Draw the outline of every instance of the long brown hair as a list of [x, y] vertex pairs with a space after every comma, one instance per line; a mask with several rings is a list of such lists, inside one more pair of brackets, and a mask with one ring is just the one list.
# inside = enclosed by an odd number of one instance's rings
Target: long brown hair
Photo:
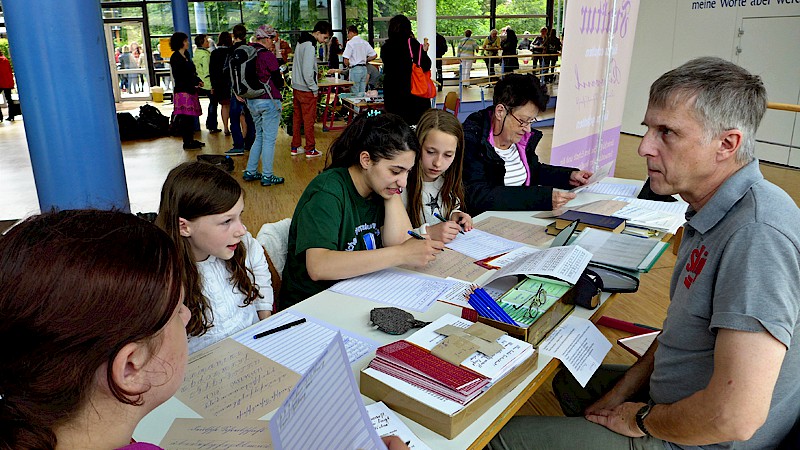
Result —
[[[459, 203], [462, 210], [466, 208], [463, 182], [462, 178], [464, 153], [464, 133], [461, 124], [453, 114], [437, 109], [429, 109], [421, 117], [416, 128], [417, 138], [424, 153], [424, 142], [430, 130], [437, 130], [456, 137], [457, 145], [452, 165], [443, 173], [444, 180], [441, 190], [443, 216], [448, 219]], [[422, 225], [423, 221], [422, 211], [423, 207], [422, 200], [423, 173], [422, 164], [422, 157], [420, 157], [408, 177], [408, 201], [407, 210], [413, 226], [418, 227]]]
[[88, 403], [97, 388], [97, 370], [107, 364], [105, 378], [113, 396], [123, 404], [142, 405], [141, 393], [129, 392], [114, 382], [111, 369], [117, 353], [128, 343], [143, 342], [154, 356], [163, 342], [161, 332], [172, 316], [180, 300], [181, 288], [176, 247], [166, 233], [144, 220], [127, 213], [90, 210], [72, 210], [35, 216], [16, 226], [0, 239], [0, 318], [0, 396], [0, 449], [54, 449], [57, 445], [56, 428], [69, 422]]
[[[210, 307], [210, 303], [202, 293], [202, 284], [189, 240], [180, 234], [179, 219], [194, 220], [203, 216], [225, 213], [233, 208], [243, 194], [243, 190], [236, 180], [224, 171], [212, 165], [201, 162], [191, 162], [181, 164], [170, 171], [162, 188], [159, 212], [155, 223], [169, 234], [177, 244], [180, 256], [180, 268], [185, 290], [184, 302], [192, 314], [187, 326], [187, 333], [191, 336], [200, 336], [213, 326], [213, 312]], [[255, 277], [252, 271], [246, 264], [247, 259], [245, 245], [238, 245], [232, 258], [225, 263], [236, 288], [246, 296], [241, 308], [250, 305], [257, 298], [263, 297], [254, 281]]]

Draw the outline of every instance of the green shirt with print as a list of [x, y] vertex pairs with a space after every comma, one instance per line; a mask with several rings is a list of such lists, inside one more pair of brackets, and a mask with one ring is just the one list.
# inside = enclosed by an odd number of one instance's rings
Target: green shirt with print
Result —
[[356, 251], [377, 249], [382, 247], [380, 232], [384, 218], [384, 201], [380, 196], [374, 195], [369, 198], [363, 198], [358, 192], [346, 168], [333, 168], [323, 172], [312, 180], [303, 193], [295, 210], [289, 233], [287, 261], [283, 272], [279, 304], [281, 310], [289, 307], [330, 287], [336, 281], [312, 281], [308, 274], [306, 264], [306, 250], [313, 248], [320, 248], [338, 251]]

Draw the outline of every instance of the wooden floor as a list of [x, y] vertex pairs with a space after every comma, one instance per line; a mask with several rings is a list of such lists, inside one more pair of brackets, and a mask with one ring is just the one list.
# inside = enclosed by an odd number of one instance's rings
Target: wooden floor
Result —
[[[220, 134], [210, 134], [203, 130], [196, 137], [208, 144], [202, 151], [183, 151], [180, 138], [164, 138], [123, 143], [123, 154], [129, 193], [133, 211], [156, 211], [161, 186], [169, 170], [181, 162], [194, 160], [199, 153], [220, 154], [231, 147], [231, 139]], [[296, 202], [309, 181], [320, 172], [324, 164], [324, 157], [313, 160], [290, 156], [290, 138], [280, 129], [276, 146], [275, 173], [286, 178], [286, 184], [262, 188], [257, 182], [245, 183], [240, 177], [246, 163], [246, 156], [233, 157], [236, 163], [234, 174], [246, 191], [244, 221], [254, 235], [263, 223], [276, 221], [292, 215]], [[0, 122], [0, 221], [17, 219], [38, 211], [38, 204], [23, 126], [24, 118], [13, 123]], [[671, 252], [666, 252], [650, 273], [643, 275], [639, 292], [621, 296], [604, 314], [621, 319], [660, 327], [666, 312], [670, 276], [675, 259]], [[620, 177], [642, 179], [646, 176], [645, 162], [636, 153], [640, 137], [622, 135], [615, 175]], [[782, 187], [800, 204], [800, 171], [762, 164], [762, 170], [767, 178]], [[548, 386], [535, 394], [521, 410], [520, 414], [559, 415], [560, 411]], [[605, 361], [612, 363], [633, 363], [634, 358], [615, 344]], [[544, 161], [548, 161], [553, 129], [543, 129], [544, 137], [537, 152]], [[317, 148], [326, 152], [337, 133], [323, 133], [317, 124]], [[626, 334], [601, 327], [608, 338], [613, 342]], [[476, 88], [465, 90], [468, 100], [480, 100], [480, 91]], [[137, 109], [141, 102], [124, 102], [117, 109]], [[171, 105], [159, 106], [169, 116]]]

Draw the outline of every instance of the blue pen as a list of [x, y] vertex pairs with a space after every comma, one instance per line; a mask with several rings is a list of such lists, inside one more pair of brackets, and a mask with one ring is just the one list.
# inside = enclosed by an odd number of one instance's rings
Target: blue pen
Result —
[[[435, 212], [433, 213], [434, 217], [435, 217], [441, 221], [446, 223], [447, 221], [437, 212]], [[464, 234], [463, 227], [459, 232], [460, 234]], [[461, 228], [460, 224], [459, 227]]]
[[425, 240], [425, 238], [412, 230], [409, 230], [408, 233], [411, 236], [416, 239], [421, 240]]

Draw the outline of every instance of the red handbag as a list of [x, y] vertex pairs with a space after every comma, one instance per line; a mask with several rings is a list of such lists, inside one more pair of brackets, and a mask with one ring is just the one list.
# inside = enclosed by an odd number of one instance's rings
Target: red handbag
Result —
[[418, 59], [414, 62], [413, 53], [410, 43], [411, 39], [409, 37], [408, 44], [409, 50], [412, 61], [411, 80], [411, 94], [415, 96], [428, 99], [436, 97], [437, 93], [436, 87], [432, 80], [430, 71], [423, 71], [420, 65], [421, 61], [422, 45], [420, 45]]

